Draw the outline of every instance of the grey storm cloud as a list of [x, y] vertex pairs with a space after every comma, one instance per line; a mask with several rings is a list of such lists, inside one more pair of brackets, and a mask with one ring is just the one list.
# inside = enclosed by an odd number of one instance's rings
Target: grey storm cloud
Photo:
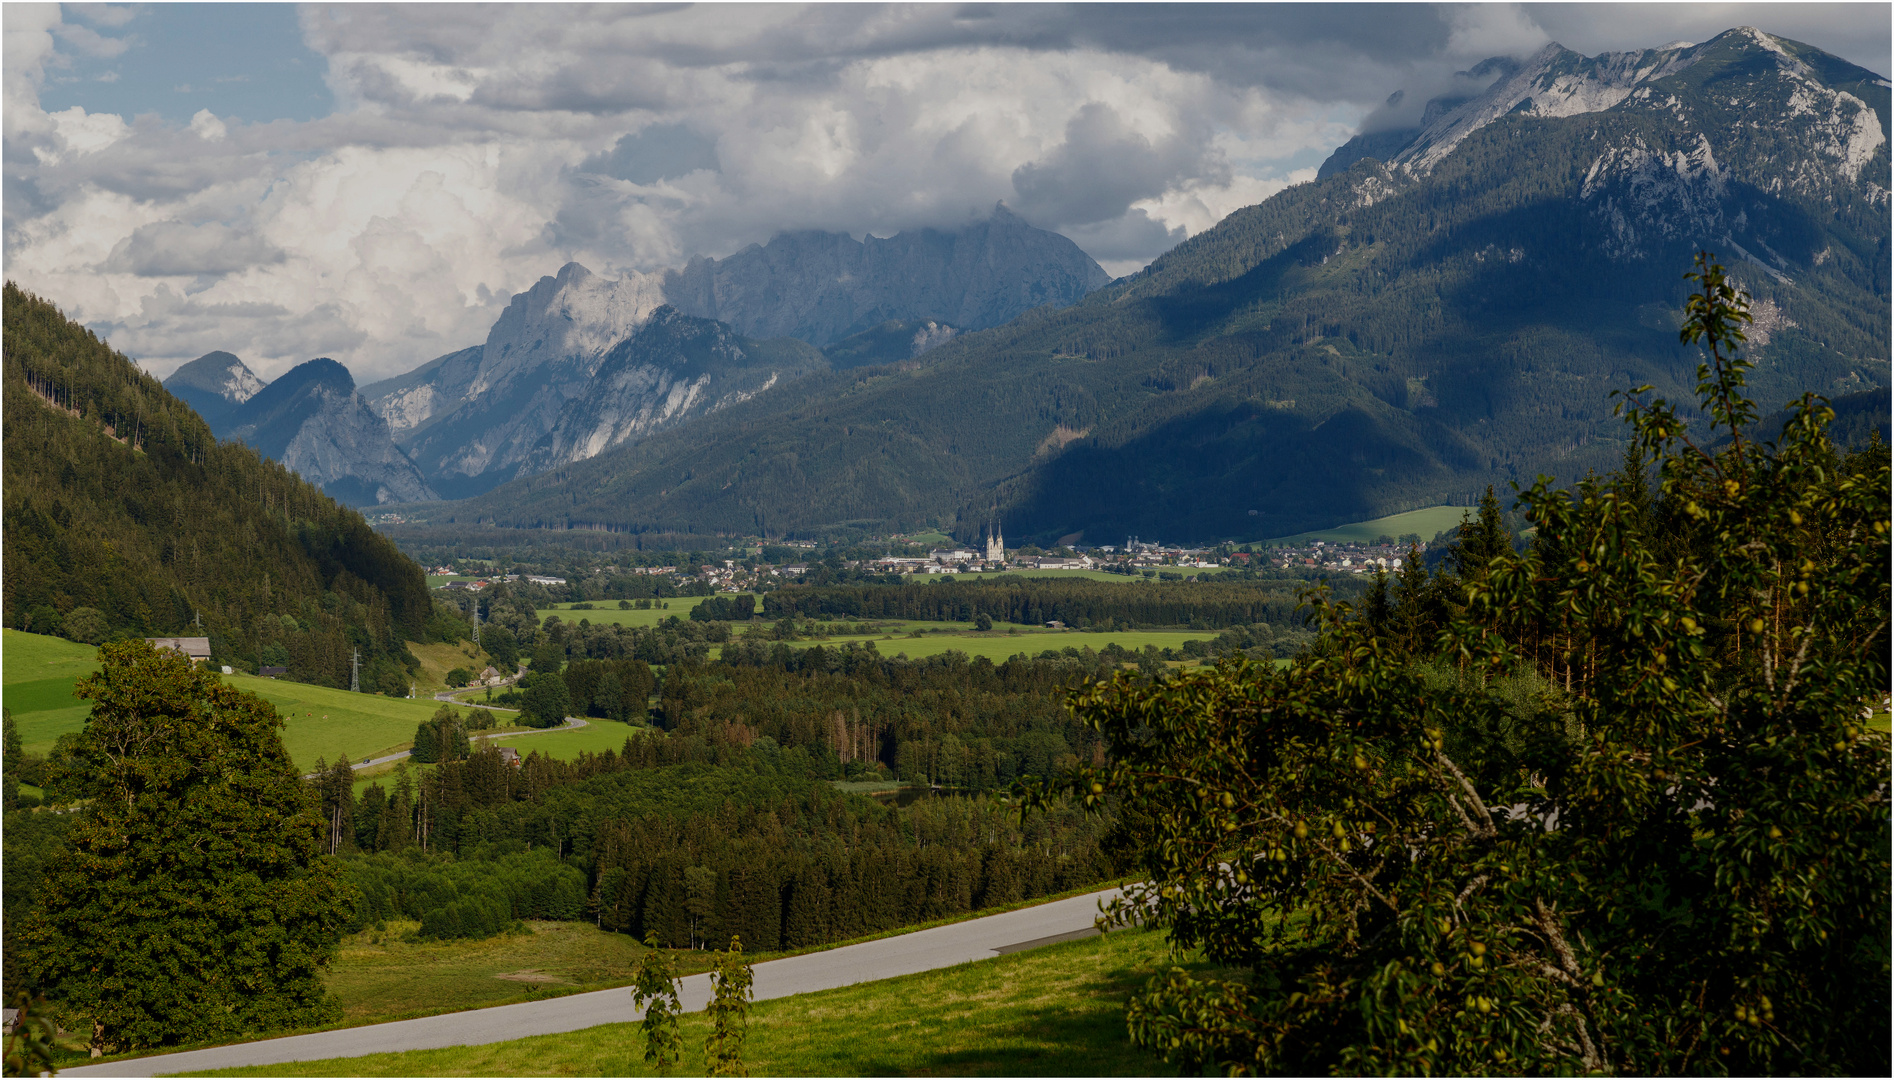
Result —
[[1025, 216], [1053, 227], [1088, 225], [1123, 216], [1134, 202], [1158, 193], [1185, 177], [1227, 178], [1228, 166], [1212, 159], [1205, 137], [1196, 133], [1155, 143], [1129, 127], [1111, 106], [1089, 102], [1067, 123], [1064, 141], [1043, 160], [1023, 164], [1012, 173], [1012, 183], [1019, 196], [1018, 209]]
[[105, 265], [106, 270], [148, 277], [227, 274], [259, 265], [283, 262], [284, 252], [259, 237], [217, 222], [194, 225], [174, 220], [154, 223], [137, 228], [114, 248]]

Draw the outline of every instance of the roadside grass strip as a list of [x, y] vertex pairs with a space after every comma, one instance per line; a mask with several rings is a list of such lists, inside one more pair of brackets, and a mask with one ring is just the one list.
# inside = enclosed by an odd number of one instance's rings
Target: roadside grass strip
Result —
[[[754, 1003], [742, 1060], [752, 1076], [999, 1075], [1154, 1075], [1172, 1071], [1160, 1059], [1130, 1045], [1124, 1017], [1125, 1003], [1148, 979], [1173, 965], [1163, 933], [1131, 929], [1110, 935], [1054, 944], [931, 972]], [[638, 1024], [623, 1023], [493, 1044], [340, 1058], [197, 1073], [212, 1076], [650, 1076]], [[680, 1025], [684, 1054], [674, 1073], [703, 1076], [708, 1019], [702, 1011], [687, 1014]], [[1179, 960], [1176, 965], [1200, 969], [1203, 964]]]
[[[604, 931], [580, 922], [527, 920], [528, 934], [506, 934], [479, 941], [403, 941], [420, 923], [409, 920], [390, 920], [385, 931], [365, 930], [344, 939], [326, 983], [342, 1005], [344, 1026], [435, 1014], [445, 1006], [454, 1010], [481, 1008], [523, 1000], [538, 992], [627, 984], [644, 947], [627, 934]], [[709, 953], [674, 953], [685, 974], [709, 969]]]

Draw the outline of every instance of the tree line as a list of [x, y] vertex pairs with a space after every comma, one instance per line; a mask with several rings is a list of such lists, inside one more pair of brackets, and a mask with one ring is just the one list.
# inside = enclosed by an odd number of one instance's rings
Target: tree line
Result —
[[948, 796], [897, 807], [837, 791], [818, 778], [810, 753], [780, 750], [764, 737], [747, 746], [727, 727], [710, 734], [636, 735], [623, 749], [566, 763], [531, 754], [516, 768], [490, 747], [420, 774], [400, 773], [391, 791], [374, 783], [357, 799], [335, 777], [314, 782], [327, 813], [350, 824], [340, 849], [365, 896], [353, 926], [401, 916], [421, 920], [421, 936], [488, 936], [520, 918], [591, 918], [597, 925], [683, 949], [740, 937], [753, 948], [769, 950], [819, 944], [1091, 883], [1111, 875], [1101, 823], [1076, 812], [1028, 819], [989, 801]]
[[[983, 614], [995, 621], [1037, 626], [1055, 620], [1077, 628], [1118, 629], [1164, 628], [1217, 629], [1258, 624], [1301, 626], [1303, 620], [1294, 584], [1208, 581], [1149, 583], [1135, 586], [1083, 579], [1057, 580], [1005, 577], [994, 580], [880, 587], [873, 586], [791, 587], [774, 590], [762, 596], [763, 617], [773, 619], [787, 616], [970, 622]], [[1360, 586], [1344, 579], [1335, 586], [1348, 592]]]

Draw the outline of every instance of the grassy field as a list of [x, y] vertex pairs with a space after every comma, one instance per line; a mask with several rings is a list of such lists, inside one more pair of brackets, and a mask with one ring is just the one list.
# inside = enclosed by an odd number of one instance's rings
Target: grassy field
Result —
[[[629, 935], [602, 931], [582, 923], [534, 920], [526, 924], [532, 933], [500, 936], [482, 941], [406, 942], [399, 939], [419, 924], [399, 921], [388, 924], [386, 932], [368, 930], [344, 939], [327, 983], [342, 1003], [344, 1025], [370, 1023], [435, 1012], [485, 1007], [523, 999], [529, 990], [627, 984], [642, 946]], [[702, 958], [695, 970], [706, 970], [709, 960]]]
[[589, 718], [585, 728], [549, 732], [542, 734], [522, 734], [489, 740], [496, 746], [515, 748], [522, 756], [535, 751], [560, 760], [574, 759], [582, 752], [601, 753], [606, 750], [621, 751], [626, 740], [648, 730], [609, 719]]
[[[599, 753], [608, 750], [618, 752], [622, 750], [626, 739], [649, 730], [606, 719], [589, 718], [586, 728], [540, 733], [526, 729], [502, 734], [496, 738], [480, 740], [475, 747], [490, 742], [497, 746], [514, 748], [523, 756], [534, 750], [559, 760], [573, 760], [582, 752]], [[391, 790], [395, 782], [394, 774], [404, 765], [412, 772], [423, 771], [431, 766], [404, 761], [377, 765], [371, 768], [356, 770], [353, 791], [358, 798], [370, 785], [378, 783]], [[510, 720], [514, 714], [496, 709], [495, 714], [503, 723]], [[355, 755], [355, 761], [367, 755]]]
[[14, 716], [25, 751], [38, 754], [48, 753], [61, 733], [81, 731], [92, 706], [70, 696], [76, 679], [97, 670], [96, 648], [54, 637], [0, 629], [0, 699]]
[[[1171, 965], [1165, 940], [1158, 932], [1132, 930], [1060, 944], [911, 976], [753, 1004], [743, 1062], [753, 1076], [1006, 1075], [1155, 1075], [1175, 1070], [1129, 1044], [1124, 1019], [1124, 1003], [1151, 976]], [[202, 1074], [240, 1076], [485, 1076], [654, 1075], [644, 1061], [637, 1025], [618, 1024], [497, 1044], [323, 1060]], [[685, 1017], [678, 1075], [702, 1075], [707, 1020], [702, 1012]]]
[[409, 651], [421, 661], [421, 670], [415, 681], [418, 690], [430, 693], [448, 688], [445, 681], [446, 673], [456, 668], [464, 668], [476, 674], [490, 664], [487, 654], [472, 643], [463, 641], [458, 643], [406, 643]]
[[[340, 751], [356, 760], [409, 743], [416, 725], [431, 716], [439, 704], [430, 700], [394, 699], [246, 675], [222, 676], [230, 685], [268, 700], [284, 718], [283, 742], [297, 768], [310, 769], [318, 755], [330, 759]], [[0, 640], [4, 649], [4, 703], [13, 712], [26, 751], [43, 754], [49, 752], [59, 735], [82, 728], [91, 706], [70, 697], [75, 680], [97, 668], [95, 648], [41, 635], [5, 630]]]
[[1441, 506], [1412, 511], [1362, 522], [1340, 525], [1332, 528], [1302, 533], [1268, 541], [1272, 544], [1297, 544], [1319, 540], [1330, 543], [1368, 543], [1383, 535], [1398, 537], [1405, 533], [1417, 534], [1425, 541], [1431, 541], [1436, 534], [1459, 525], [1469, 507]]
[[284, 718], [283, 743], [299, 770], [312, 769], [317, 756], [332, 760], [339, 752], [356, 761], [404, 747], [412, 740], [417, 725], [431, 717], [441, 704], [430, 699], [397, 699], [244, 675], [222, 676], [230, 686], [255, 694], [271, 702]]
[[[594, 601], [594, 610], [573, 611], [569, 603], [536, 610], [535, 615], [543, 622], [550, 615], [558, 615], [562, 620], [575, 623], [583, 619], [595, 624], [651, 627], [672, 616], [688, 620], [689, 613], [705, 599], [700, 597], [683, 597], [664, 600], [654, 600], [653, 604], [669, 604], [668, 609], [634, 610], [619, 610], [615, 600]], [[739, 594], [718, 594], [724, 596], [733, 596]]]
[[[1018, 577], [1040, 579], [1085, 579], [1130, 584], [1144, 579], [1090, 570], [1035, 570], [1008, 570], [991, 573], [985, 572], [971, 576], [972, 580], [983, 581], [992, 578]], [[958, 582], [964, 580], [966, 576], [931, 575], [923, 579], [936, 585], [951, 580]]]

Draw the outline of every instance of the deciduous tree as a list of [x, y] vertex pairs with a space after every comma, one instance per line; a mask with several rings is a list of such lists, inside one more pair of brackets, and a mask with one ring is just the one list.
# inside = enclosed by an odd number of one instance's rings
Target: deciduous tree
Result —
[[35, 984], [93, 1020], [93, 1049], [107, 1051], [211, 1040], [328, 1021], [338, 1014], [321, 981], [354, 902], [334, 860], [322, 854], [325, 831], [313, 790], [299, 779], [279, 739], [280, 718], [266, 701], [227, 686], [180, 655], [133, 640], [101, 647], [99, 672], [79, 681], [76, 695], [94, 702], [89, 722], [66, 761], [68, 789], [82, 790], [90, 801], [69, 833], [70, 857], [47, 873], [40, 905], [21, 934], [27, 967]]
[[[1112, 764], [1073, 774], [1078, 796], [1119, 806], [1123, 839], [1147, 876], [1112, 913], [1164, 925], [1175, 944], [1245, 973], [1232, 979], [1173, 971], [1153, 981], [1129, 1008], [1133, 1037], [1191, 1071], [1398, 1073], [1888, 1073], [1889, 899], [1887, 739], [1862, 731], [1862, 701], [1888, 686], [1889, 464], [1885, 453], [1839, 457], [1824, 437], [1825, 404], [1805, 396], [1777, 442], [1759, 442], [1738, 356], [1747, 301], [1710, 259], [1701, 259], [1683, 338], [1706, 347], [1697, 390], [1713, 432], [1692, 440], [1683, 414], [1662, 401], [1626, 404], [1637, 443], [1660, 467], [1659, 510], [1677, 532], [1660, 547], [1650, 533], [1649, 493], [1596, 480], [1558, 491], [1545, 477], [1518, 497], [1540, 540], [1523, 553], [1488, 543], [1459, 566], [1466, 604], [1427, 656], [1405, 656], [1348, 607], [1312, 596], [1328, 642], [1283, 672], [1239, 662], [1151, 684], [1122, 676], [1076, 696], [1073, 707], [1109, 739]], [[1496, 738], [1520, 704], [1499, 689], [1535, 671], [1544, 687], [1526, 738]], [[1427, 676], [1437, 664], [1459, 672], [1446, 687]]]
[[632, 995], [634, 1007], [643, 1009], [641, 1028], [645, 1044], [644, 1059], [663, 1075], [676, 1065], [682, 1051], [678, 1020], [681, 1010], [674, 966], [668, 953], [660, 947], [657, 930], [647, 931], [645, 952], [641, 955], [635, 968]]
[[754, 974], [751, 965], [743, 960], [741, 941], [733, 935], [729, 949], [716, 953], [711, 973], [712, 997], [706, 1009], [713, 1027], [705, 1043], [706, 1070], [710, 1076], [748, 1076], [742, 1060], [742, 1048], [747, 1035], [748, 1009], [753, 993]]

